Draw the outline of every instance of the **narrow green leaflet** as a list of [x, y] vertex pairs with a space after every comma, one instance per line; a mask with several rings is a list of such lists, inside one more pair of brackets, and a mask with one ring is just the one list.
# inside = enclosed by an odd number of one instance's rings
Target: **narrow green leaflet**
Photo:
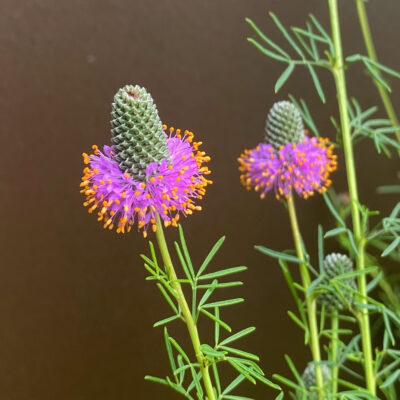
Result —
[[325, 104], [326, 100], [325, 95], [319, 80], [318, 76], [315, 71], [314, 67], [310, 64], [307, 64], [307, 67], [309, 71], [315, 87], [320, 98], [323, 104], [324, 102]]
[[230, 353], [246, 358], [250, 359], [254, 361], [260, 361], [259, 357], [256, 355], [245, 351], [230, 347], [222, 345], [219, 345], [218, 347], [223, 350], [225, 350]]
[[225, 395], [229, 393], [239, 385], [246, 378], [242, 375], [240, 375], [237, 377], [223, 390], [222, 395]]
[[276, 94], [278, 92], [288, 79], [294, 70], [295, 67], [293, 63], [289, 63], [288, 66], [283, 72], [276, 82], [274, 90]]
[[186, 263], [188, 268], [189, 269], [192, 276], [193, 276], [194, 278], [195, 274], [191, 260], [186, 243], [182, 227], [179, 223], [178, 227], [181, 246], [182, 247], [185, 258]]
[[267, 248], [266, 247], [257, 245], [258, 246], [254, 246], [254, 248], [262, 253], [274, 258], [281, 259], [282, 259], [289, 262], [298, 263], [302, 263], [304, 262], [297, 257], [290, 255], [286, 253], [280, 252]]
[[[217, 325], [222, 327], [228, 331], [229, 332], [233, 331], [232, 330], [230, 326], [216, 316], [209, 312], [205, 309], [204, 308], [200, 308], [200, 312], [201, 312], [214, 321]], [[218, 308], [217, 306], [216, 308]]]
[[269, 50], [261, 45], [255, 40], [252, 38], [248, 38], [247, 40], [253, 45], [262, 53], [269, 57], [274, 59], [278, 61], [284, 62], [288, 62], [290, 60], [288, 59], [283, 57]]
[[290, 94], [289, 97], [290, 101], [295, 105], [300, 112], [304, 122], [311, 130], [316, 136], [320, 136], [317, 128], [308, 108], [304, 100], [302, 99], [301, 98], [298, 102], [296, 99], [293, 95]]
[[153, 327], [157, 327], [163, 325], [168, 324], [168, 323], [180, 318], [180, 315], [175, 315], [161, 320], [153, 324]]
[[283, 57], [289, 60], [290, 58], [289, 54], [285, 51], [279, 46], [277, 45], [265, 35], [264, 34], [256, 25], [251, 19], [247, 18], [246, 17], [246, 21], [260, 38], [264, 41], [275, 50], [280, 53]]
[[211, 303], [206, 304], [201, 307], [205, 308], [208, 308], [221, 307], [234, 305], [240, 303], [244, 301], [244, 299], [242, 298], [233, 298], [235, 299], [224, 300], [218, 301]]
[[246, 328], [232, 335], [220, 342], [219, 346], [222, 346], [237, 340], [253, 332], [257, 328], [253, 327], [248, 327], [250, 328]]
[[198, 271], [197, 276], [198, 277], [200, 277], [206, 268], [213, 258], [220, 248], [224, 242], [225, 240], [225, 236], [223, 236], [217, 241], [203, 262]]
[[232, 274], [240, 272], [245, 270], [248, 268], [245, 266], [237, 266], [239, 267], [234, 267], [226, 269], [203, 275], [198, 277], [199, 280], [202, 280], [213, 279]]

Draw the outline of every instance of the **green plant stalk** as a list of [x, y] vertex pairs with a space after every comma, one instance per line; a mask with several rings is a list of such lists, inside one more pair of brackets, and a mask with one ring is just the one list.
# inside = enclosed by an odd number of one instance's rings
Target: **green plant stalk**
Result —
[[332, 332], [331, 337], [331, 361], [334, 363], [332, 367], [332, 376], [331, 380], [332, 386], [332, 394], [334, 398], [337, 393], [338, 389], [339, 364], [338, 366], [338, 355], [339, 333], [338, 334], [339, 325], [338, 311], [334, 310], [331, 319], [331, 328]]
[[197, 328], [185, 297], [173, 266], [166, 242], [160, 217], [157, 214], [156, 231], [156, 236], [159, 247], [165, 267], [166, 272], [169, 278], [172, 287], [176, 293], [176, 298], [180, 307], [187, 326], [188, 331], [191, 339], [196, 358], [200, 366], [201, 373], [203, 378], [203, 383], [207, 394], [208, 400], [216, 400], [209, 372], [209, 367], [201, 350], [201, 344]]
[[[319, 363], [321, 360], [321, 356], [317, 320], [317, 306], [315, 296], [306, 294], [306, 301], [307, 311], [310, 333], [310, 344], [313, 361], [316, 362], [315, 367], [315, 373], [318, 392], [318, 398], [323, 399], [324, 398], [323, 377], [321, 366]], [[303, 250], [302, 241], [297, 219], [294, 201], [291, 194], [287, 200], [288, 211], [297, 257], [304, 262], [299, 264], [301, 278], [303, 287], [307, 291], [311, 282], [309, 272], [305, 263], [305, 258]]]
[[[365, 5], [363, 0], [356, 0], [358, 16], [365, 45], [369, 58], [374, 61], [378, 63], [378, 59], [373, 41]], [[374, 83], [378, 91], [387, 114], [389, 119], [394, 127], [398, 127], [400, 125], [395, 111], [389, 95], [387, 91], [374, 79]], [[396, 138], [400, 144], [400, 131], [396, 131]], [[376, 69], [377, 74], [381, 75], [380, 71]]]
[[[376, 52], [371, 32], [367, 13], [363, 0], [356, 0], [358, 16], [364, 41], [367, 53], [371, 60], [378, 62], [378, 58]], [[378, 82], [374, 80], [374, 83], [378, 91], [389, 119], [394, 127], [400, 126], [400, 124], [388, 93]], [[394, 305], [397, 311], [400, 309], [399, 304], [400, 304], [396, 297], [392, 292], [392, 290], [385, 277], [379, 282], [381, 287]], [[400, 144], [400, 131], [396, 131], [396, 138]], [[380, 71], [376, 69], [377, 74], [381, 75]]]
[[[356, 259], [357, 270], [361, 271], [365, 269], [364, 249], [365, 241], [361, 227], [360, 214], [358, 207], [359, 201], [354, 159], [350, 128], [350, 123], [347, 108], [348, 101], [344, 69], [337, 0], [328, 0], [331, 27], [335, 53], [335, 62], [331, 69], [335, 80], [341, 124], [343, 145], [345, 158], [347, 178], [349, 190], [353, 228], [353, 232], [358, 251]], [[362, 307], [359, 313], [359, 320], [364, 358], [364, 364], [367, 389], [371, 394], [375, 395], [376, 391], [376, 386], [374, 373], [369, 316], [367, 307]], [[366, 278], [365, 274], [361, 274], [358, 278], [359, 302], [366, 306], [367, 303]]]

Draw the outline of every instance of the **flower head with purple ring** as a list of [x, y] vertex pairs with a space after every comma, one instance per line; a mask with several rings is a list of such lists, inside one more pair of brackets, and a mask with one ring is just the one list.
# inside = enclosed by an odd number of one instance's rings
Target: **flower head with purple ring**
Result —
[[[212, 182], [204, 177], [211, 172], [203, 164], [211, 159], [198, 149], [202, 142], [193, 142], [193, 133], [187, 130], [182, 134], [180, 129], [168, 128], [162, 124], [161, 140], [165, 140], [166, 148], [160, 146], [163, 155], [153, 152], [158, 145], [159, 138], [154, 143], [154, 135], [141, 140], [138, 150], [140, 155], [151, 160], [158, 157], [158, 160], [139, 164], [142, 159], [138, 157], [132, 164], [133, 168], [129, 168], [130, 158], [124, 157], [126, 148], [114, 140], [114, 146], [104, 146], [101, 152], [97, 146], [93, 146], [94, 154], [89, 155], [83, 152], [83, 158], [86, 165], [81, 185], [86, 198], [84, 205], [89, 207], [89, 213], [98, 210], [98, 220], [104, 222], [104, 228], [115, 229], [119, 233], [129, 232], [136, 221], [146, 238], [149, 224], [156, 230], [156, 219], [158, 213], [166, 226], [176, 226], [179, 218], [179, 213], [186, 215], [192, 214], [193, 210], [201, 210], [201, 207], [194, 204], [194, 199], [201, 199], [205, 193], [205, 187]], [[141, 87], [127, 87], [131, 90], [140, 91]], [[134, 148], [131, 141], [129, 141], [127, 149]], [[123, 101], [131, 101], [128, 91], [128, 98]], [[148, 127], [148, 119], [144, 119]], [[128, 124], [118, 124], [124, 126]]]
[[274, 105], [268, 116], [266, 130], [266, 143], [261, 143], [255, 148], [251, 150], [245, 150], [238, 160], [240, 165], [241, 179], [242, 184], [249, 190], [253, 188], [260, 193], [261, 198], [264, 198], [267, 192], [273, 189], [277, 198], [283, 197], [289, 198], [295, 190], [302, 198], [307, 198], [317, 192], [323, 193], [331, 183], [329, 176], [337, 167], [336, 157], [333, 153], [333, 145], [328, 144], [328, 139], [313, 137], [309, 138], [305, 135], [300, 113], [290, 102], [279, 102]]

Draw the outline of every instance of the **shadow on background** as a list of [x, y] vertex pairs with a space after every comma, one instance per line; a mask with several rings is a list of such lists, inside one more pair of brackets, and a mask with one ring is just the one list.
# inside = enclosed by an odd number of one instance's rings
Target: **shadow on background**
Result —
[[[246, 285], [234, 291], [235, 295], [245, 297], [247, 301], [226, 312], [226, 319], [237, 329], [257, 325], [257, 332], [242, 342], [242, 347], [261, 355], [263, 367], [269, 376], [274, 372], [289, 374], [282, 355], [289, 353], [301, 370], [310, 358], [299, 331], [287, 316], [286, 310], [295, 308], [276, 262], [255, 252], [252, 245], [261, 244], [280, 250], [292, 247], [288, 221], [282, 206], [269, 195], [263, 202], [254, 193], [246, 192], [239, 183], [236, 159], [243, 149], [255, 146], [262, 138], [266, 113], [275, 100], [286, 98], [288, 92], [307, 101], [321, 132], [333, 138], [335, 133], [329, 121], [329, 115], [337, 115], [333, 83], [328, 73], [321, 73], [328, 104], [321, 104], [306, 73], [298, 70], [278, 96], [272, 89], [283, 66], [263, 56], [245, 41], [252, 34], [243, 17], [250, 16], [276, 41], [283, 43], [266, 13], [271, 9], [288, 25], [302, 25], [308, 13], [313, 11], [328, 27], [326, 3], [318, 0], [186, 1], [71, 0], [58, 2], [49, 0], [22, 1], [2, 0], [0, 16], [0, 103], [2, 150], [0, 174], [1, 183], [0, 365], [0, 397], [4, 400], [81, 400], [174, 399], [178, 397], [172, 390], [143, 381], [144, 374], [164, 376], [170, 372], [160, 330], [151, 328], [154, 321], [168, 315], [169, 310], [152, 283], [144, 281], [145, 273], [137, 253], [147, 251], [145, 241], [136, 232], [123, 236], [104, 231], [94, 217], [87, 215], [79, 189], [82, 166], [81, 154], [94, 144], [108, 144], [110, 103], [118, 88], [128, 83], [143, 85], [152, 93], [164, 123], [193, 130], [212, 160], [210, 164], [213, 182], [202, 204], [204, 210], [183, 223], [195, 266], [199, 264], [213, 243], [225, 233], [227, 240], [213, 266], [247, 265], [250, 269], [241, 276]], [[400, 162], [377, 156], [371, 143], [363, 143], [356, 151], [361, 198], [370, 208], [388, 210], [396, 200], [395, 196], [378, 197], [375, 192], [376, 185], [393, 183]], [[400, 62], [396, 32], [400, 6], [397, 0], [368, 3], [377, 45], [382, 62], [398, 69]], [[319, 196], [306, 201], [298, 201], [300, 223], [311, 254], [315, 255], [318, 222], [328, 229], [333, 223]], [[363, 52], [353, 1], [341, 1], [341, 10], [346, 52]], [[350, 91], [365, 108], [378, 102], [375, 90], [362, 70], [354, 68], [348, 78]], [[274, 398], [274, 392], [260, 385], [243, 387], [242, 393], [260, 398]], [[346, 188], [342, 154], [334, 178], [335, 188], [340, 192]], [[393, 82], [395, 104], [400, 104], [399, 82]], [[332, 241], [325, 244], [328, 251], [337, 249]], [[169, 229], [167, 235], [170, 240], [176, 237], [176, 231]], [[180, 340], [183, 331], [176, 327], [176, 335]]]

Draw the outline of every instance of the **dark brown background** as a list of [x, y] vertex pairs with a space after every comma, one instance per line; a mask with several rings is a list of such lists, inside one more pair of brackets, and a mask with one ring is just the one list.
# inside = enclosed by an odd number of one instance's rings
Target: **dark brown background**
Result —
[[[146, 243], [137, 232], [122, 237], [103, 230], [94, 217], [86, 214], [78, 188], [82, 169], [81, 152], [90, 150], [90, 145], [108, 143], [110, 103], [117, 89], [127, 83], [144, 85], [153, 94], [164, 122], [178, 127], [192, 129], [212, 157], [213, 185], [202, 203], [203, 211], [183, 223], [194, 261], [198, 265], [214, 241], [224, 233], [228, 239], [213, 266], [247, 265], [250, 269], [242, 275], [246, 285], [234, 291], [233, 295], [245, 297], [248, 301], [225, 313], [227, 319], [237, 330], [254, 324], [258, 330], [241, 345], [261, 355], [263, 367], [269, 376], [274, 372], [288, 373], [282, 356], [287, 352], [303, 369], [309, 356], [299, 331], [285, 313], [294, 306], [276, 263], [252, 250], [255, 243], [282, 250], [292, 246], [288, 223], [283, 207], [270, 196], [263, 201], [239, 185], [236, 159], [243, 148], [255, 146], [261, 140], [266, 112], [273, 102], [286, 97], [287, 91], [307, 100], [321, 131], [332, 138], [334, 133], [328, 118], [330, 114], [337, 115], [333, 83], [328, 73], [322, 74], [328, 100], [325, 106], [321, 104], [306, 73], [298, 70], [279, 96], [273, 94], [273, 85], [283, 66], [264, 57], [245, 41], [252, 34], [243, 17], [250, 16], [271, 36], [283, 43], [266, 13], [271, 9], [287, 24], [302, 24], [309, 12], [313, 12], [328, 26], [326, 2], [321, 0], [184, 1], [180, 0], [80, 0], [2, 0], [0, 7], [0, 126], [2, 149], [0, 172], [1, 269], [0, 278], [0, 396], [2, 400], [110, 400], [179, 398], [172, 390], [143, 381], [143, 376], [148, 373], [164, 377], [169, 371], [160, 328], [152, 329], [153, 321], [168, 315], [169, 310], [152, 283], [144, 281], [145, 273], [137, 254], [146, 250]], [[357, 148], [357, 158], [361, 199], [371, 207], [389, 208], [396, 200], [395, 196], [377, 197], [375, 185], [393, 183], [400, 162], [376, 156], [372, 145], [367, 143]], [[400, 64], [398, 30], [400, 7], [398, 0], [387, 0], [368, 3], [381, 60], [398, 70]], [[315, 252], [317, 221], [329, 228], [332, 222], [319, 197], [306, 201], [298, 201], [300, 220], [310, 252]], [[353, 1], [344, 0], [340, 3], [346, 51], [363, 51]], [[350, 92], [366, 107], [377, 102], [375, 90], [361, 69], [354, 68], [349, 78]], [[243, 387], [242, 393], [260, 398], [273, 398], [273, 391], [259, 385], [255, 388]], [[345, 190], [343, 161], [340, 157], [341, 168], [334, 176], [336, 190]], [[393, 82], [393, 100], [400, 105], [400, 82]], [[170, 228], [167, 235], [171, 241], [177, 235]], [[333, 241], [327, 243], [328, 250], [336, 249]]]

